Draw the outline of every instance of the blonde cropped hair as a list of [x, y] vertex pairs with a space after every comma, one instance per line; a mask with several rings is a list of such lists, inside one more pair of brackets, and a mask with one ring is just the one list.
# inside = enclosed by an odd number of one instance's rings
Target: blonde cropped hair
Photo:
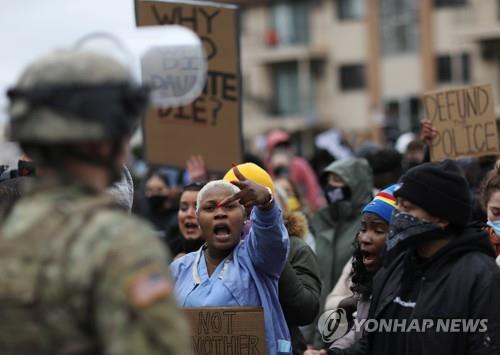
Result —
[[196, 213], [198, 215], [201, 204], [207, 193], [212, 190], [217, 189], [223, 190], [231, 193], [232, 194], [237, 194], [240, 190], [238, 187], [226, 181], [222, 180], [214, 180], [216, 181], [211, 181], [204, 186], [199, 192], [197, 196], [196, 207]]

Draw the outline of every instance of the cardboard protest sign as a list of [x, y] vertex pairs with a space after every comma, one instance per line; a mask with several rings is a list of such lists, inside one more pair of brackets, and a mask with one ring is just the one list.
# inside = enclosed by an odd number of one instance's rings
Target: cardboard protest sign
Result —
[[430, 152], [432, 161], [442, 160], [446, 158], [454, 159], [464, 157], [490, 155], [498, 154], [498, 138], [494, 105], [494, 98], [491, 85], [480, 85], [451, 90], [428, 93], [423, 96], [426, 117], [430, 120], [438, 132], [436, 137], [432, 140]]
[[267, 355], [267, 349], [264, 326], [264, 316], [262, 307], [219, 307], [215, 308], [198, 308], [184, 309], [191, 327], [191, 350], [185, 354], [200, 355]]
[[[209, 170], [225, 172], [233, 162], [240, 162], [243, 151], [241, 125], [239, 34], [238, 27], [238, 8], [233, 5], [196, 1], [177, 2], [165, 0], [135, 0], [137, 26], [178, 25], [188, 27], [198, 34], [203, 42], [208, 62], [207, 80], [202, 95], [189, 104], [181, 107], [152, 109], [146, 114], [143, 126], [147, 161], [157, 163], [183, 168], [190, 155], [202, 155]], [[186, 83], [183, 79], [168, 84], [181, 86]], [[189, 68], [189, 63], [179, 63], [179, 70]]]

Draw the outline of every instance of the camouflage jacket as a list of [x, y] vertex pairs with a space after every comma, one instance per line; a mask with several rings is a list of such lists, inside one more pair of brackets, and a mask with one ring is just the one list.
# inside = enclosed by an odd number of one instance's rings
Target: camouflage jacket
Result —
[[169, 261], [164, 249], [148, 225], [114, 207], [110, 197], [94, 193], [80, 186], [54, 187], [40, 186], [19, 200], [10, 212], [0, 220], [0, 354], [31, 354], [132, 354], [182, 354], [187, 352], [187, 324], [175, 304], [172, 285], [167, 265]]

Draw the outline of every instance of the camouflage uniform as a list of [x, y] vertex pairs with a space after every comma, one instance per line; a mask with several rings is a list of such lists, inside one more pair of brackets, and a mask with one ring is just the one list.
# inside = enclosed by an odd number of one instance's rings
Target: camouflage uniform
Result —
[[[187, 323], [174, 303], [173, 288], [167, 266], [169, 258], [149, 225], [128, 215], [117, 207], [111, 196], [96, 191], [73, 180], [69, 182], [63, 177], [40, 179], [0, 220], [0, 354], [30, 355], [75, 354], [184, 354], [189, 352]], [[47, 73], [47, 63], [68, 78], [75, 77], [81, 81], [93, 76], [94, 81], [99, 81], [99, 75], [92, 71], [96, 68], [107, 68], [106, 63], [116, 65], [109, 71], [119, 77], [119, 64], [95, 55], [72, 53], [68, 55], [55, 55], [29, 68], [40, 74], [30, 81], [40, 83], [40, 75], [52, 79]], [[49, 109], [42, 107], [35, 108], [40, 114], [34, 126], [42, 125], [45, 118], [53, 125], [52, 130], [46, 129], [30, 133], [30, 114], [35, 110], [24, 102], [14, 101], [11, 105], [11, 137], [26, 142], [43, 140], [44, 134], [54, 133], [55, 141], [65, 136], [55, 128], [69, 129], [72, 121], [59, 114], [51, 115]], [[107, 133], [94, 122], [90, 130], [70, 133], [69, 139], [78, 142]], [[15, 122], [19, 117], [12, 110], [25, 110], [24, 121]], [[75, 124], [84, 130], [86, 125], [83, 120]], [[75, 74], [85, 63], [90, 63], [88, 67]], [[18, 85], [31, 82], [25, 77]]]

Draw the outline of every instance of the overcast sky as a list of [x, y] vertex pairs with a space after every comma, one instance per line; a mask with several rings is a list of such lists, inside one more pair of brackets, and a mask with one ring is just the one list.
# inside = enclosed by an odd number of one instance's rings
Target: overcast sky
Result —
[[86, 0], [82, 1], [70, 0], [16, 0], [14, 1], [3, 1], [0, 13], [0, 44], [1, 48], [0, 71], [0, 123], [5, 120], [5, 91], [7, 87], [12, 85], [24, 67], [33, 59], [55, 48], [60, 47], [70, 46], [79, 38], [91, 32], [100, 31], [105, 31], [117, 34], [126, 34], [131, 32], [135, 29], [133, 6], [133, 0]]

